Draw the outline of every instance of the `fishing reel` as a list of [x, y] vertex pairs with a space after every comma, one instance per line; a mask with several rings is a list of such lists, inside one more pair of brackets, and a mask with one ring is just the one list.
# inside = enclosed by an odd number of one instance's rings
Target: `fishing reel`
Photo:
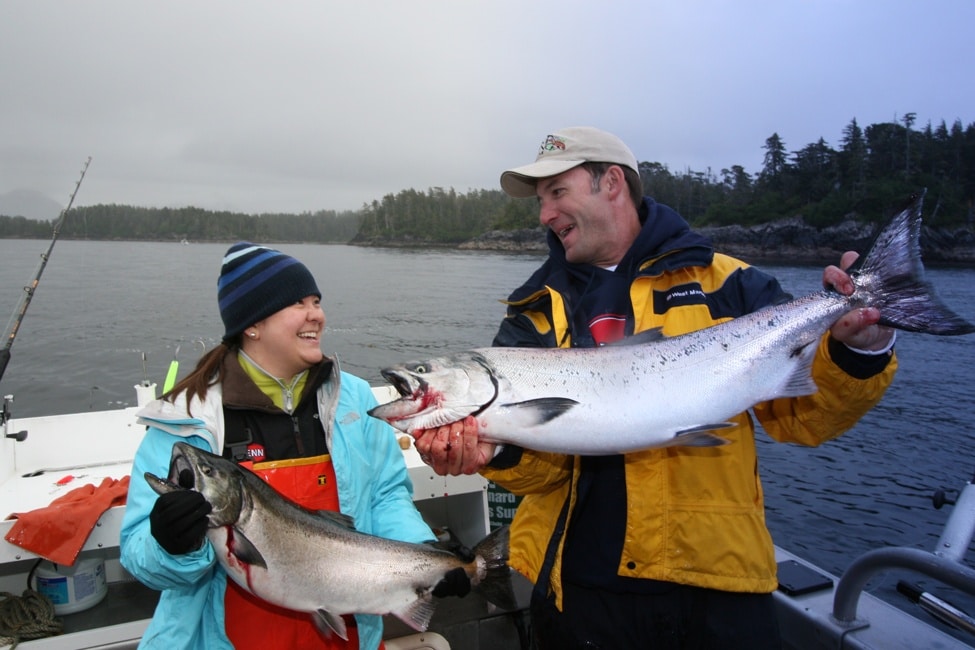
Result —
[[[936, 489], [931, 496], [933, 508], [940, 510], [945, 505], [955, 505], [961, 494], [961, 490], [954, 490]], [[975, 484], [975, 473], [969, 482], [969, 484]]]
[[4, 395], [3, 402], [2, 411], [0, 411], [0, 425], [2, 425], [5, 438], [13, 439], [20, 443], [27, 439], [28, 432], [24, 430], [12, 433], [9, 430], [10, 421], [12, 420], [10, 405], [13, 400], [13, 395]]
[[932, 495], [932, 504], [934, 508], [940, 510], [945, 505], [954, 505], [957, 500], [958, 491], [956, 490], [947, 491], [943, 489], [937, 489]]

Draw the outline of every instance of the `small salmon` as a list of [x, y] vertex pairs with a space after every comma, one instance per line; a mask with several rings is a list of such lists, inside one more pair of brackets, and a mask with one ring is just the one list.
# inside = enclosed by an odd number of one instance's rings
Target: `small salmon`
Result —
[[228, 460], [180, 441], [174, 445], [167, 480], [146, 472], [145, 479], [158, 494], [184, 489], [199, 491], [212, 506], [207, 536], [221, 565], [237, 584], [265, 601], [292, 610], [310, 612], [317, 627], [325, 633], [331, 630], [347, 640], [343, 614], [393, 614], [418, 631], [426, 630], [434, 610], [433, 589], [448, 571], [462, 566], [473, 586], [502, 607], [512, 608], [514, 600], [508, 558], [508, 530], [505, 526], [491, 533], [473, 549], [474, 561], [467, 562], [450, 552], [431, 546], [387, 539], [354, 531], [350, 518], [336, 512], [306, 510], [283, 497], [253, 473]]

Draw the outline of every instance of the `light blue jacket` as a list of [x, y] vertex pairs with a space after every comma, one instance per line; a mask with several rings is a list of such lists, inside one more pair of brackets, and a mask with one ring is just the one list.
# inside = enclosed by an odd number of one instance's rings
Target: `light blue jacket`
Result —
[[[149, 515], [157, 496], [142, 478], [145, 472], [167, 477], [172, 445], [179, 440], [220, 454], [224, 443], [222, 392], [220, 384], [211, 386], [204, 401], [193, 400], [190, 418], [187, 414], [185, 392], [172, 403], [157, 399], [139, 412], [140, 421], [149, 427], [134, 459], [125, 515], [121, 531], [121, 564], [147, 587], [162, 591], [155, 613], [138, 647], [165, 650], [189, 649], [204, 650], [232, 649], [224, 628], [224, 597], [227, 577], [207, 540], [199, 550], [183, 555], [171, 555], [162, 549], [150, 533]], [[360, 532], [411, 542], [432, 541], [434, 536], [412, 503], [412, 485], [392, 429], [388, 425], [366, 414], [377, 403], [369, 385], [361, 379], [337, 370], [337, 363], [331, 377], [317, 390], [319, 416], [326, 425], [328, 448], [333, 462], [341, 512], [351, 516]], [[382, 618], [374, 615], [356, 615], [361, 649], [377, 649], [382, 637]]]

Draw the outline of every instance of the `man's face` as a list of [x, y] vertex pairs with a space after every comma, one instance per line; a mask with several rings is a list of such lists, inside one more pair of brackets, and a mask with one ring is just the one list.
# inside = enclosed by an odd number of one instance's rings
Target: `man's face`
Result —
[[631, 241], [622, 242], [617, 219], [607, 192], [602, 189], [607, 177], [600, 179], [600, 192], [593, 192], [592, 177], [588, 171], [580, 166], [555, 176], [539, 180], [535, 188], [540, 207], [539, 218], [542, 225], [550, 229], [559, 239], [564, 247], [567, 261], [574, 263], [585, 263], [605, 267], [617, 264]]

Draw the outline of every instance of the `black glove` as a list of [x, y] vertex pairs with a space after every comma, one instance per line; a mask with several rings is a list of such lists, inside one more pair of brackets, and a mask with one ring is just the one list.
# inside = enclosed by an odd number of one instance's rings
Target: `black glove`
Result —
[[164, 550], [173, 555], [185, 554], [200, 548], [207, 528], [207, 516], [213, 507], [206, 501], [201, 493], [190, 490], [179, 490], [161, 495], [156, 501], [149, 516], [150, 524], [150, 532]]
[[[445, 574], [443, 578], [433, 589], [432, 595], [439, 598], [450, 596], [464, 597], [471, 591], [470, 579], [463, 567], [456, 567]], [[453, 539], [431, 542], [432, 546], [450, 552], [466, 563], [473, 562], [476, 557], [470, 549]]]
[[464, 597], [470, 592], [471, 588], [470, 580], [464, 568], [465, 567], [457, 567], [447, 572], [444, 577], [433, 589], [432, 595], [439, 598], [450, 596]]
[[467, 547], [463, 545], [453, 538], [428, 543], [433, 547], [450, 552], [466, 563], [472, 562], [476, 559], [476, 555]]

